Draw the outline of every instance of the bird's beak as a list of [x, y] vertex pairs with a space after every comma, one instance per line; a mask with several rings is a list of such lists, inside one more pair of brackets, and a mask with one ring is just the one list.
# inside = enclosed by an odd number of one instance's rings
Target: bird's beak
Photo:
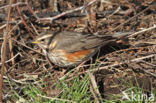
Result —
[[31, 43], [35, 44], [39, 43], [37, 41], [32, 41]]

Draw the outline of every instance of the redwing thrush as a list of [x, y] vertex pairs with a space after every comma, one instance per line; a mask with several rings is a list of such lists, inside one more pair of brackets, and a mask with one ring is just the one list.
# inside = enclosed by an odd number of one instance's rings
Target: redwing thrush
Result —
[[105, 45], [111, 42], [121, 38], [127, 35], [128, 34], [120, 35], [105, 35], [102, 37], [97, 36], [92, 34], [87, 34], [76, 32], [66, 31], [62, 31], [64, 32], [51, 33], [47, 33], [43, 35], [38, 36], [33, 43], [37, 43], [43, 50], [43, 52], [47, 55], [51, 62], [61, 67], [69, 67], [80, 64], [83, 61], [87, 60], [95, 54], [100, 48], [100, 47]]

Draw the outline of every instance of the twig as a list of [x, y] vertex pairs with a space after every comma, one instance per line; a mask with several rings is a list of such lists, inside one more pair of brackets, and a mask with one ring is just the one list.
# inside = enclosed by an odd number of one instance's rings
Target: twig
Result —
[[54, 11], [59, 12], [58, 7], [58, 0], [54, 0], [53, 7], [54, 5]]
[[156, 74], [154, 73], [152, 73], [144, 69], [141, 69], [141, 70], [150, 75], [156, 78]]
[[142, 62], [147, 64], [148, 65], [155, 67], [156, 67], [156, 65], [145, 61], [143, 59]]
[[[112, 14], [107, 17], [108, 18], [119, 12], [121, 9], [120, 5]], [[105, 18], [104, 17], [104, 19], [105, 19]]]
[[16, 22], [16, 24], [9, 32], [9, 34], [18, 27], [18, 25], [22, 23], [21, 19], [17, 24]]
[[128, 0], [124, 0], [129, 4], [128, 7], [133, 10], [131, 11], [134, 11], [134, 14], [136, 14], [136, 10], [134, 6], [132, 5], [133, 4], [128, 1]]
[[145, 32], [156, 28], [156, 24], [153, 25], [153, 26], [142, 30], [134, 33], [130, 35], [128, 36], [130, 37], [138, 35], [137, 34]]
[[26, 3], [24, 2], [17, 2], [19, 3], [7, 5], [0, 7], [0, 9], [3, 9], [7, 8], [11, 6], [12, 7], [14, 7], [18, 5], [26, 5]]
[[98, 98], [97, 98], [92, 86], [90, 86], [90, 91], [92, 94], [96, 102], [94, 103], [99, 103], [98, 100]]
[[0, 81], [0, 102], [2, 103], [2, 98], [3, 100], [2, 94], [3, 82], [3, 78], [5, 67], [6, 51], [7, 45], [6, 46], [7, 42], [7, 38], [9, 30], [9, 23], [11, 8], [12, 0], [9, 1], [10, 7], [8, 9], [8, 13], [7, 22], [6, 31], [4, 33], [4, 40], [2, 46], [2, 51], [1, 55], [2, 53], [1, 57], [2, 61], [1, 60], [2, 64], [1, 72]]
[[31, 30], [27, 24], [22, 16], [21, 12], [18, 5], [17, 4], [16, 8], [22, 21], [22, 23], [23, 23], [30, 34], [33, 39], [34, 37], [32, 33]]
[[96, 84], [95, 76], [89, 71], [88, 70], [88, 74], [90, 78], [92, 85], [94, 93], [95, 91], [96, 96], [96, 100], [99, 100], [97, 101], [95, 102], [97, 103], [102, 103], [103, 101], [100, 93], [98, 89], [97, 82]]
[[5, 24], [1, 26], [0, 29], [0, 30], [6, 27], [6, 24]]
[[75, 71], [78, 71], [82, 66], [83, 68], [83, 65], [87, 62], [85, 61], [80, 64], [75, 68], [71, 69], [71, 71], [67, 72], [65, 75], [60, 78], [59, 79], [59, 80], [63, 80], [67, 77], [70, 76], [68, 75]]
[[77, 69], [75, 68], [72, 69], [65, 74], [65, 75], [60, 78], [59, 79], [59, 80], [63, 80], [67, 77], [73, 72]]
[[[11, 61], [17, 57], [17, 56], [21, 54], [19, 53], [18, 52], [15, 56], [4, 62], [7, 63]], [[1, 66], [3, 64], [1, 63], [0, 63]]]
[[140, 12], [129, 19], [119, 25], [112, 30], [107, 33], [109, 34], [111, 33], [122, 26], [126, 23], [132, 20], [140, 15], [146, 11], [151, 7], [151, 5], [149, 6]]
[[22, 43], [12, 38], [12, 40], [25, 47], [31, 50], [44, 56], [46, 56], [44, 54], [39, 52], [35, 50], [30, 47], [29, 47]]
[[[8, 35], [9, 39], [9, 48], [11, 56], [12, 59], [14, 56], [14, 54], [12, 50], [13, 50], [12, 42], [11, 37], [11, 35]], [[12, 19], [12, 14], [13, 16], [12, 11], [12, 7], [10, 13], [10, 17], [9, 21], [13, 20]], [[15, 63], [15, 60], [13, 58], [12, 60], [12, 65], [16, 64]], [[12, 31], [11, 30], [11, 24], [9, 24], [9, 31]], [[14, 1], [16, 0], [12, 0], [12, 3], [16, 2]], [[10, 34], [11, 32], [8, 33]]]
[[57, 19], [63, 16], [77, 11], [82, 10], [86, 7], [94, 3], [95, 2], [99, 0], [94, 0], [90, 2], [86, 5], [79, 7], [75, 9], [64, 12], [58, 15], [53, 17], [41, 18], [40, 17], [40, 21], [44, 21], [46, 20], [52, 22], [53, 22], [53, 20]]
[[39, 18], [34, 12], [29, 5], [28, 0], [25, 0], [28, 10], [32, 13], [35, 18], [36, 16], [36, 18], [39, 22]]
[[100, 70], [106, 69], [111, 67], [115, 67], [126, 63], [133, 62], [139, 62], [145, 59], [150, 58], [156, 56], [156, 54], [153, 54], [139, 58], [136, 58], [131, 60], [127, 60], [127, 61], [115, 64], [114, 64], [107, 66], [102, 67], [93, 69], [91, 70], [87, 70], [86, 72], [90, 71], [91, 72], [95, 71], [93, 72]]

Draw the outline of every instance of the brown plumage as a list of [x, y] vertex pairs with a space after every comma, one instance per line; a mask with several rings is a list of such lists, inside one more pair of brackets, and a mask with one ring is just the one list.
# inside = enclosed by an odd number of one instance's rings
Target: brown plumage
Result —
[[87, 34], [76, 32], [66, 31], [62, 31], [64, 32], [58, 32], [52, 33], [52, 32], [41, 35], [37, 37], [33, 43], [37, 43], [43, 50], [44, 52], [49, 58], [51, 62], [61, 67], [70, 67], [78, 64], [85, 60], [87, 60], [95, 54], [100, 48], [100, 47], [127, 35], [128, 34], [116, 35], [104, 35], [103, 37], [99, 37], [92, 34]]

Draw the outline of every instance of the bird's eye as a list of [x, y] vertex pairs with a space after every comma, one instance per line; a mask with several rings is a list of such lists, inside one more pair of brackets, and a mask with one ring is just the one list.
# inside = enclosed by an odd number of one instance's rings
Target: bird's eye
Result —
[[42, 39], [41, 42], [44, 42], [44, 39]]

